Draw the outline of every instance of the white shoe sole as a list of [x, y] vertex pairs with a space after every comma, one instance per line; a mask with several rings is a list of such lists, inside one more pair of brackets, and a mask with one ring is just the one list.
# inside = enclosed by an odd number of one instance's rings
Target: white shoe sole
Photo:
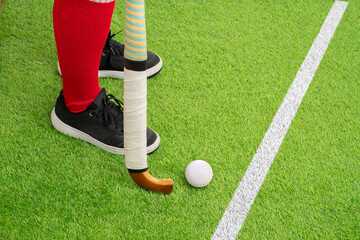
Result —
[[[99, 70], [98, 72], [98, 76], [99, 78], [104, 77], [109, 77], [113, 78], [122, 79], [124, 78], [124, 72], [109, 70]], [[147, 77], [151, 77], [160, 71], [163, 65], [163, 64], [162, 60], [160, 56], [158, 56], [160, 60], [160, 62], [156, 65], [146, 70], [147, 76]], [[58, 70], [61, 76], [61, 70], [58, 62]]]
[[[53, 127], [66, 135], [67, 135], [71, 136], [75, 138], [81, 139], [87, 142], [114, 154], [119, 154], [124, 155], [124, 150], [123, 148], [119, 148], [105, 144], [85, 133], [66, 124], [60, 120], [57, 116], [55, 112], [55, 108], [54, 108], [51, 113], [51, 119]], [[147, 154], [149, 154], [153, 152], [159, 147], [160, 143], [160, 139], [159, 135], [155, 132], [156, 133], [157, 137], [156, 141], [151, 145], [147, 147]]]

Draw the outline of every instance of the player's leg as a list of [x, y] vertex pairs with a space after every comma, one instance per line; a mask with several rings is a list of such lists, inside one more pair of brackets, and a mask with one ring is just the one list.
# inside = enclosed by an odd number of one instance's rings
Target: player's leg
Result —
[[[51, 116], [54, 127], [65, 134], [82, 139], [106, 150], [115, 153], [120, 154], [124, 153], [123, 144], [123, 111], [121, 102], [111, 95], [107, 95], [105, 89], [101, 90], [99, 86], [98, 77], [98, 70], [103, 47], [106, 41], [110, 27], [111, 19], [115, 4], [114, 0], [55, 0], [54, 4], [53, 15], [54, 31], [59, 61], [62, 72], [63, 80], [63, 90], [61, 92]], [[150, 153], [157, 149], [160, 143], [158, 135], [154, 131], [147, 129], [147, 152]]]
[[71, 112], [76, 113], [85, 110], [96, 97], [100, 93], [100, 89], [98, 81], [97, 70], [99, 63], [103, 46], [105, 43], [110, 27], [112, 15], [115, 4], [114, 0], [103, 3], [99, 3], [88, 0], [54, 0], [53, 17], [54, 32], [60, 66], [62, 71], [63, 83], [63, 93], [66, 100], [66, 106]]

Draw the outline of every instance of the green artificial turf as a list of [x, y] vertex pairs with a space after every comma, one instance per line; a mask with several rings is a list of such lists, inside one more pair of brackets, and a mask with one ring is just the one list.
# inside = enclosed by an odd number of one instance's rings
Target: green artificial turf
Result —
[[2, 2], [2, 0], [0, 0], [0, 16], [1, 14]]
[[[150, 171], [155, 177], [164, 178], [171, 177], [175, 183], [173, 194], [166, 196], [141, 190], [131, 179], [124, 165], [124, 157], [112, 154], [58, 132], [51, 125], [50, 114], [63, 83], [57, 71], [57, 57], [52, 25], [52, 0], [4, 0], [1, 11], [0, 32], [0, 239], [209, 239], [217, 225], [307, 53], [334, 1], [314, 1], [310, 2], [288, 1], [166, 1], [146, 0], [148, 49], [160, 55], [165, 63], [160, 74], [148, 80], [148, 125], [161, 135], [161, 147], [148, 158]], [[359, 3], [351, 1], [279, 152], [238, 237], [253, 239], [359, 238], [359, 144], [360, 137], [359, 90], [359, 29], [355, 27], [359, 20]], [[187, 164], [196, 159], [203, 159], [210, 163], [214, 171], [213, 181], [204, 189], [195, 189], [187, 184], [184, 174]], [[100, 85], [121, 99], [123, 91], [122, 80], [100, 78]], [[118, 0], [111, 27], [114, 32], [124, 27], [124, 2]], [[116, 36], [117, 40], [122, 41], [124, 36]]]
[[360, 31], [356, 31], [354, 27], [360, 20], [359, 2], [350, 2], [325, 55], [292, 125], [275, 160], [243, 228], [241, 234], [241, 239], [360, 239], [360, 108], [360, 71], [358, 65], [360, 61]]

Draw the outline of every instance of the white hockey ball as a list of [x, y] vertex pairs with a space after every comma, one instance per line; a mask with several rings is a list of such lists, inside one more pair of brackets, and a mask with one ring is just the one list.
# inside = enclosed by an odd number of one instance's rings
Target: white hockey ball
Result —
[[190, 163], [187, 167], [185, 173], [186, 178], [189, 184], [195, 187], [199, 188], [204, 187], [210, 183], [212, 179], [213, 175], [213, 172], [211, 166], [206, 161], [200, 160], [195, 160]]

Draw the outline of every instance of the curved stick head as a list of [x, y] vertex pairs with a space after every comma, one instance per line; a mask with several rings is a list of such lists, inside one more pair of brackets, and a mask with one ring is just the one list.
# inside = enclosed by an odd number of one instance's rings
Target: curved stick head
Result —
[[147, 171], [139, 173], [135, 173], [129, 172], [134, 182], [144, 189], [156, 192], [160, 192], [165, 194], [169, 194], [172, 192], [173, 188], [173, 180], [171, 179], [158, 179], [153, 177], [153, 176]]

